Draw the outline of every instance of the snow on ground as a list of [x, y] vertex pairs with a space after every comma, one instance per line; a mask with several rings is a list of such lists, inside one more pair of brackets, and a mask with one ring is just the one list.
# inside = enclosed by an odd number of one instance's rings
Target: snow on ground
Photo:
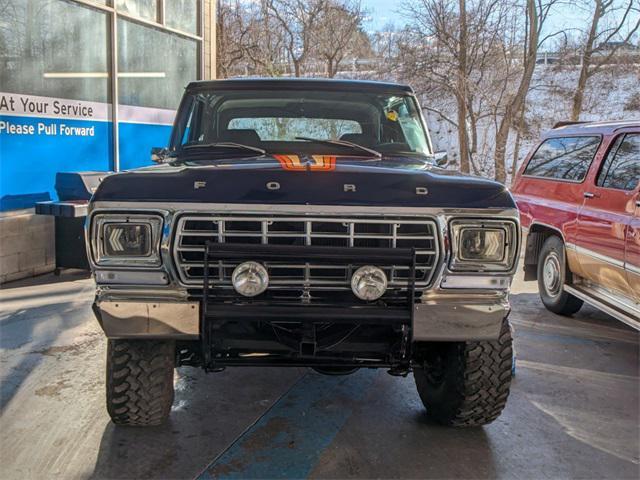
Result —
[[[522, 161], [531, 148], [535, 146], [541, 134], [552, 127], [556, 122], [569, 119], [572, 95], [579, 75], [578, 67], [560, 67], [556, 65], [538, 66], [527, 100], [525, 130], [517, 156], [518, 165]], [[640, 120], [640, 67], [625, 73], [606, 69], [591, 79], [586, 91], [583, 112], [581, 120], [595, 121], [618, 120]], [[434, 145], [436, 151], [447, 151], [453, 169], [459, 165], [456, 128], [436, 114], [429, 112], [425, 112]], [[493, 177], [493, 147], [495, 127], [493, 119], [488, 118], [478, 127], [478, 148], [474, 162], [483, 176]], [[512, 171], [513, 151], [516, 134], [512, 132], [509, 142], [507, 155], [508, 171]], [[455, 118], [455, 112], [450, 104], [445, 107], [451, 118]]]

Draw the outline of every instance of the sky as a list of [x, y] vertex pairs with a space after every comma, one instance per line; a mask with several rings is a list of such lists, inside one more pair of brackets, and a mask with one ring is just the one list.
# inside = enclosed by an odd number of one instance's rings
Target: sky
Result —
[[[389, 24], [393, 24], [400, 28], [406, 22], [406, 18], [404, 18], [400, 12], [403, 0], [361, 0], [362, 5], [369, 13], [369, 20], [367, 23], [367, 28], [370, 32], [382, 29]], [[578, 25], [586, 27], [590, 19], [589, 12], [580, 9], [572, 5], [565, 4], [558, 7], [549, 18], [547, 27], [548, 33], [560, 30], [574, 28]], [[635, 18], [637, 22], [637, 14]]]
[[390, 23], [402, 23], [403, 18], [396, 18], [400, 16], [396, 12], [402, 2], [397, 0], [361, 0], [363, 7], [369, 11], [370, 19], [368, 23], [368, 27], [372, 31], [380, 30]]

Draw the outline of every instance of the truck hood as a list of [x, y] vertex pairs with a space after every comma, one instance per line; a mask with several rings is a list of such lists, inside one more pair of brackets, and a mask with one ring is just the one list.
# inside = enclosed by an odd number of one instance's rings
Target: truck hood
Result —
[[487, 179], [457, 174], [410, 157], [386, 157], [374, 160], [351, 157], [319, 156], [311, 157], [275, 155], [253, 158], [190, 162], [160, 165], [114, 174], [104, 179], [93, 196], [92, 202], [130, 202], [197, 203], [337, 205], [460, 208], [516, 208], [513, 198], [504, 185]]

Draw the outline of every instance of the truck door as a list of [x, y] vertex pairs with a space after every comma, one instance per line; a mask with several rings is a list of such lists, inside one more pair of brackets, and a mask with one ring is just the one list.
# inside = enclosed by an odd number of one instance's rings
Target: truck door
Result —
[[632, 291], [635, 296], [635, 301], [640, 305], [640, 192], [635, 197], [635, 213], [627, 232], [627, 239], [625, 257], [625, 267], [629, 284]]
[[583, 274], [598, 287], [630, 299], [634, 297], [625, 268], [625, 253], [627, 239], [635, 211], [640, 169], [640, 133], [621, 134], [614, 139], [597, 172], [589, 176], [585, 183], [584, 202], [578, 217], [578, 234], [576, 240], [576, 249]]

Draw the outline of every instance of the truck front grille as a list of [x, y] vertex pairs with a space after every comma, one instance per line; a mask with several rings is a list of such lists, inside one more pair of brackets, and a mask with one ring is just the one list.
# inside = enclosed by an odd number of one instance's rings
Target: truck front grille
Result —
[[[413, 217], [375, 217], [371, 218], [271, 216], [230, 215], [226, 216], [186, 215], [178, 218], [173, 246], [174, 258], [181, 282], [188, 286], [202, 286], [204, 271], [204, 247], [206, 242], [232, 244], [255, 244], [342, 247], [399, 248], [414, 248], [416, 253], [416, 289], [423, 290], [430, 285], [438, 262], [439, 248], [436, 224], [433, 220]], [[349, 289], [351, 276], [358, 263], [354, 257], [354, 264], [316, 265], [310, 263], [282, 262], [269, 262], [265, 264], [270, 276], [270, 288]], [[210, 263], [209, 277], [216, 287], [231, 287], [231, 274], [238, 263], [214, 259]], [[406, 288], [410, 269], [406, 266], [383, 267], [388, 277], [390, 288]], [[246, 260], [252, 260], [248, 252]]]

